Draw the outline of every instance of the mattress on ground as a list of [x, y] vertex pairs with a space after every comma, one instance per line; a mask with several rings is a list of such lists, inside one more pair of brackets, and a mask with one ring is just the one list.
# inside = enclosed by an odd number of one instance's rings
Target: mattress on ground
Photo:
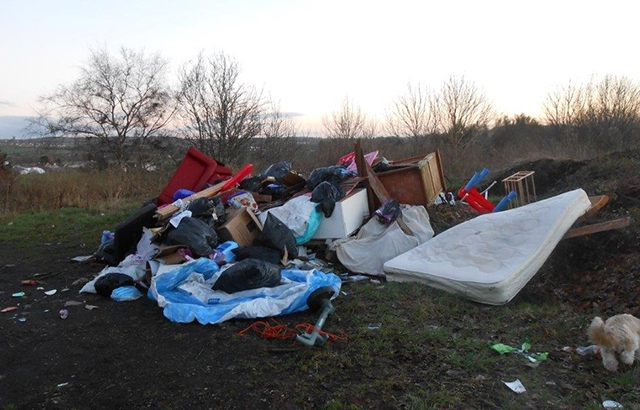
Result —
[[536, 273], [565, 234], [576, 220], [590, 208], [590, 201], [586, 193], [581, 188], [511, 210], [482, 215], [449, 229], [411, 250], [384, 263], [384, 271], [388, 280], [420, 282], [485, 304], [500, 305], [509, 302]]

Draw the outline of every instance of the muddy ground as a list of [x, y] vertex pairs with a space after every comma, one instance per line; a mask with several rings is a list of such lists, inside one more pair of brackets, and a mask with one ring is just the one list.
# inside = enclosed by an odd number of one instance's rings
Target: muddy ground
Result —
[[[425, 364], [417, 366], [411, 357], [397, 353], [398, 361], [376, 364], [369, 370], [357, 365], [340, 367], [332, 377], [317, 377], [309, 381], [311, 357], [289, 341], [264, 339], [256, 335], [236, 336], [253, 321], [239, 320], [213, 326], [175, 324], [163, 317], [160, 309], [148, 299], [118, 303], [93, 294], [78, 294], [79, 280], [94, 277], [104, 266], [95, 263], [81, 264], [69, 260], [89, 252], [72, 237], [62, 242], [42, 244], [36, 249], [22, 249], [10, 243], [0, 243], [0, 308], [17, 306], [16, 311], [0, 313], [0, 409], [49, 409], [220, 408], [239, 409], [262, 408], [412, 408], [408, 397], [416, 395], [418, 382], [429, 374]], [[633, 222], [628, 228], [561, 241], [541, 270], [516, 298], [540, 303], [569, 302], [577, 315], [599, 313], [605, 316], [625, 312], [640, 316], [640, 229], [637, 222], [640, 206], [640, 156], [636, 151], [592, 161], [582, 162], [542, 160], [520, 165], [513, 169], [535, 169], [538, 196], [543, 196], [583, 187], [589, 195], [608, 194], [611, 201], [587, 223], [594, 223], [630, 216]], [[558, 395], [592, 377], [597, 384], [602, 369], [597, 361], [581, 357], [557, 359], [563, 371], [547, 370], [555, 376], [553, 388]], [[392, 380], [394, 365], [408, 382], [395, 384], [383, 392], [372, 386], [371, 391], [344, 393], [350, 382], [375, 369], [381, 365]], [[439, 206], [429, 210], [436, 233], [464, 220], [469, 214], [455, 207]], [[504, 403], [488, 394], [470, 394], [467, 408], [504, 408]], [[454, 370], [441, 369], [436, 373], [440, 386], [455, 386], [461, 376]], [[316, 322], [317, 314], [306, 312], [280, 319], [284, 323]], [[349, 354], [349, 342], [327, 346], [336, 355]], [[477, 311], [478, 318], [490, 315], [491, 308], [469, 303], [468, 309]], [[69, 300], [81, 303], [67, 308], [69, 317], [61, 320], [59, 312]], [[337, 313], [341, 329], [350, 329], [350, 317]], [[376, 301], [361, 300], [360, 307], [366, 311], [376, 310]], [[529, 408], [544, 408], [548, 400], [531, 398]], [[41, 283], [32, 287], [21, 286], [20, 281], [34, 278]], [[13, 298], [11, 294], [22, 291], [28, 293], [26, 298]], [[355, 283], [353, 289], [376, 285]], [[340, 390], [341, 407], [333, 399]], [[44, 292], [53, 288], [58, 292], [48, 297]], [[496, 179], [514, 170], [504, 170]], [[587, 389], [585, 397], [595, 394]], [[85, 305], [98, 306], [90, 311]], [[335, 302], [340, 312], [340, 298]]]

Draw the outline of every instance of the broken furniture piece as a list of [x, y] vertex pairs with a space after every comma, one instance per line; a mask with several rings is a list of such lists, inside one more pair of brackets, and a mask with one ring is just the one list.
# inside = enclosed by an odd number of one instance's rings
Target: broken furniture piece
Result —
[[389, 197], [393, 198], [402, 204], [427, 206], [433, 203], [441, 192], [446, 191], [447, 186], [444, 177], [440, 155], [438, 151], [427, 154], [388, 162], [391, 169], [376, 173], [377, 177], [388, 192]]
[[513, 190], [508, 192], [499, 202], [496, 206], [491, 202], [481, 193], [477, 190], [476, 186], [489, 174], [489, 168], [485, 168], [480, 172], [475, 172], [474, 174], [467, 184], [459, 189], [457, 193], [460, 200], [464, 201], [480, 214], [499, 212], [505, 208], [507, 204], [513, 200], [517, 196], [517, 192]]
[[174, 202], [174, 193], [180, 189], [187, 189], [194, 192], [201, 191], [209, 185], [213, 185], [218, 182], [229, 179], [233, 173], [231, 169], [216, 161], [193, 147], [190, 147], [168, 183], [158, 197], [156, 203], [159, 207]]
[[537, 200], [534, 178], [535, 171], [519, 171], [514, 174], [502, 180], [505, 192], [508, 193], [514, 191], [516, 192], [517, 196], [513, 201], [509, 202], [509, 208], [512, 208], [528, 204]]

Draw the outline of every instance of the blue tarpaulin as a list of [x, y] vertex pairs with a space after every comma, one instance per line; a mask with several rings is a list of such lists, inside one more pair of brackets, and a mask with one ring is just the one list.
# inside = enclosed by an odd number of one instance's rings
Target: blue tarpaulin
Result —
[[333, 273], [326, 273], [316, 269], [309, 270], [285, 269], [281, 270], [282, 284], [276, 287], [253, 289], [230, 294], [220, 291], [215, 291], [211, 288], [222, 272], [214, 260], [201, 258], [192, 262], [181, 265], [175, 269], [153, 277], [148, 296], [157, 302], [163, 310], [164, 316], [174, 322], [187, 323], [197, 320], [200, 324], [215, 324], [234, 318], [260, 318], [290, 314], [308, 309], [307, 299], [312, 292], [321, 287], [330, 286], [334, 289], [334, 298], [340, 293], [341, 279]]

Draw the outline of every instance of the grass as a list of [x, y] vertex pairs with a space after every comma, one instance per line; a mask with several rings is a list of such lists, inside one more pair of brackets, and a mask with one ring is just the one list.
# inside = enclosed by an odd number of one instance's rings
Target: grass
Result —
[[73, 237], [85, 244], [99, 244], [101, 232], [106, 229], [113, 230], [117, 224], [123, 220], [141, 205], [133, 202], [122, 203], [119, 207], [106, 210], [99, 207], [90, 209], [72, 208], [61, 208], [61, 209], [0, 216], [0, 241], [10, 241], [22, 248], [27, 247], [36, 247], [40, 244], [61, 242]]

